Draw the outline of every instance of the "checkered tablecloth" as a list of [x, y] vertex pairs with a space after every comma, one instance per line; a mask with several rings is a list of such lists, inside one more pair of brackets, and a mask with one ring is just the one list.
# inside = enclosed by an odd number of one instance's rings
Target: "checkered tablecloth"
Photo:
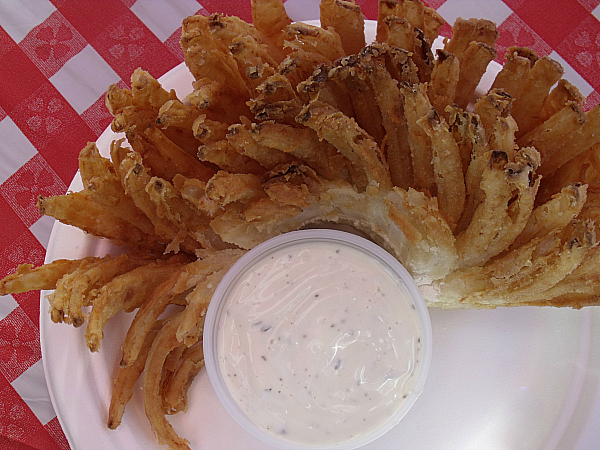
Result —
[[[86, 142], [95, 140], [112, 120], [104, 106], [104, 92], [109, 84], [116, 83], [126, 86], [134, 69], [141, 66], [157, 78], [184, 60], [179, 45], [181, 20], [188, 15], [218, 12], [237, 15], [250, 22], [250, 0], [0, 0], [0, 256], [0, 278], [12, 272], [21, 261], [42, 264], [54, 219], [40, 216], [35, 206], [37, 197], [65, 193], [77, 169], [77, 155]], [[448, 22], [441, 31], [448, 36], [455, 18], [482, 17], [495, 21], [501, 32], [497, 47], [500, 63], [506, 47], [516, 43], [558, 60], [565, 67], [565, 77], [578, 87], [587, 100], [587, 109], [600, 101], [600, 0], [425, 0]], [[0, 448], [68, 449], [68, 444], [52, 407], [44, 379], [39, 340], [39, 292], [0, 297]], [[293, 20], [318, 19], [318, 0], [286, 0], [285, 7]], [[358, 0], [367, 19], [376, 19], [377, 0]]]

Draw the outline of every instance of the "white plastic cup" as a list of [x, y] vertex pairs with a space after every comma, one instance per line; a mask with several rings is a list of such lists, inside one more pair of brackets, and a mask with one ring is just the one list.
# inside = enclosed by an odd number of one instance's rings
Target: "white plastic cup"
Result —
[[[372, 242], [352, 233], [328, 229], [309, 229], [284, 234], [271, 239], [255, 247], [240, 258], [222, 279], [213, 296], [207, 312], [204, 328], [204, 350], [205, 366], [212, 386], [217, 396], [225, 408], [241, 427], [264, 442], [277, 448], [301, 450], [319, 448], [341, 450], [358, 448], [380, 437], [400, 422], [416, 401], [423, 390], [430, 365], [432, 352], [432, 330], [428, 311], [422, 295], [413, 279], [405, 268], [390, 254]], [[421, 349], [413, 387], [397, 410], [380, 426], [367, 432], [356, 438], [333, 444], [311, 445], [287, 440], [258, 426], [244, 412], [230, 393], [219, 364], [217, 329], [226, 303], [232, 288], [255, 263], [270, 253], [291, 246], [314, 241], [319, 242], [331, 242], [352, 248], [377, 261], [381, 267], [401, 285], [414, 303], [414, 313], [421, 330]]]

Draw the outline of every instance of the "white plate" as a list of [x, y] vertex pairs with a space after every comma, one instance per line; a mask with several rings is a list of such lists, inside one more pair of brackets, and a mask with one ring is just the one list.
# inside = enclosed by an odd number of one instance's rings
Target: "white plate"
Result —
[[[528, 307], [511, 309], [486, 310], [430, 311], [434, 338], [433, 360], [425, 390], [413, 408], [397, 427], [365, 449], [567, 448], [591, 449], [600, 443], [600, 363], [600, 307], [579, 310]], [[59, 420], [72, 448], [77, 450], [106, 449], [161, 449], [154, 439], [144, 412], [140, 390], [136, 391], [125, 412], [122, 424], [116, 431], [105, 427], [113, 377], [120, 359], [120, 346], [133, 315], [119, 314], [107, 325], [99, 353], [92, 354], [85, 345], [85, 326], [79, 329], [52, 323], [47, 312], [48, 305], [42, 292], [40, 323], [40, 335], [44, 367], [50, 395]], [[205, 373], [202, 369], [190, 389], [189, 411], [168, 417], [176, 431], [189, 440], [193, 449], [267, 449], [265, 445], [243, 430], [227, 413], [218, 401]], [[116, 250], [109, 242], [88, 236], [78, 229], [57, 223], [53, 229], [45, 261], [61, 258], [78, 258], [90, 255], [102, 256]], [[182, 64], [160, 79], [166, 88], [175, 88], [181, 99], [190, 90], [191, 75]], [[108, 130], [98, 140], [99, 149], [106, 156], [113, 134]], [[70, 190], [81, 190], [81, 182], [77, 175]], [[491, 83], [497, 64], [483, 83]], [[367, 26], [374, 36], [374, 25], [371, 21]]]

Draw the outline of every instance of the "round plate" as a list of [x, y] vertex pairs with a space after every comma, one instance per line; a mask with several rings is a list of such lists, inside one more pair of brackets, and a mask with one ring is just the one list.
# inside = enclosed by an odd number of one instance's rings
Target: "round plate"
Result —
[[[430, 310], [434, 340], [432, 364], [423, 394], [400, 424], [364, 449], [466, 448], [591, 448], [600, 442], [600, 431], [596, 425], [600, 419], [600, 353], [597, 348], [600, 337], [600, 307], [578, 310], [567, 309], [522, 307], [510, 309], [484, 310]], [[144, 413], [141, 391], [137, 389], [127, 407], [121, 424], [116, 431], [106, 427], [113, 377], [120, 359], [120, 346], [133, 315], [121, 313], [108, 322], [99, 353], [91, 353], [85, 345], [85, 325], [78, 329], [62, 324], [52, 324], [48, 313], [47, 292], [41, 292], [40, 336], [45, 374], [53, 405], [71, 447], [78, 450], [103, 448], [162, 449], [156, 442]], [[206, 374], [202, 369], [189, 390], [189, 411], [168, 417], [176, 431], [189, 440], [193, 449], [267, 449], [265, 445], [240, 427], [228, 414], [216, 398]], [[108, 241], [94, 238], [77, 229], [57, 222], [53, 229], [46, 257], [47, 262], [60, 258], [79, 258], [91, 255], [101, 256], [119, 251]], [[159, 79], [167, 89], [175, 89], [180, 99], [191, 90], [191, 76], [183, 64]], [[109, 129], [96, 141], [101, 153], [106, 156], [114, 134]], [[481, 84], [481, 92], [490, 85], [499, 68], [494, 62]], [[69, 189], [76, 191], [83, 187], [77, 175]], [[366, 23], [368, 35], [374, 36], [374, 21]]]

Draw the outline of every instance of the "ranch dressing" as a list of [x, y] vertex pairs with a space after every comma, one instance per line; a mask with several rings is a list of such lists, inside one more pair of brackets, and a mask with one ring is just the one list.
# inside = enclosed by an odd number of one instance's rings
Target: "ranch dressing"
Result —
[[264, 255], [239, 278], [230, 289], [217, 328], [217, 351], [222, 375], [233, 398], [252, 421], [262, 429], [292, 442], [311, 445], [332, 445], [362, 436], [376, 429], [398, 410], [415, 383], [416, 368], [421, 350], [421, 331], [415, 312], [415, 306], [402, 282], [395, 279], [378, 260], [342, 243], [315, 241], [280, 248]]

